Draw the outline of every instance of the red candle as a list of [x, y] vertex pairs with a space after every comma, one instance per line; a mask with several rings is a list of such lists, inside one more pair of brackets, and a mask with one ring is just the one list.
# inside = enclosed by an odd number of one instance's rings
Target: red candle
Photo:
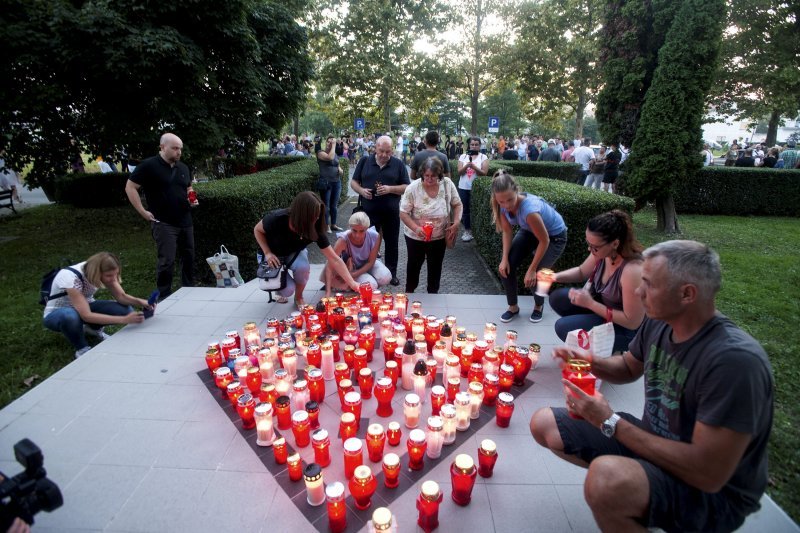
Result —
[[373, 475], [369, 466], [361, 465], [355, 468], [353, 477], [349, 480], [349, 488], [357, 509], [362, 510], [368, 509], [371, 505], [371, 499], [377, 487], [377, 481]]
[[333, 308], [332, 323], [332, 328], [337, 332], [340, 337], [343, 335], [345, 327], [345, 310], [341, 306]]
[[397, 338], [393, 336], [389, 336], [382, 340], [382, 347], [385, 359], [387, 363], [394, 360], [394, 354], [396, 349], [398, 345]]
[[372, 390], [374, 382], [374, 378], [371, 369], [367, 368], [362, 368], [359, 372], [358, 377], [358, 381], [362, 399], [370, 399], [372, 396]]
[[337, 385], [344, 379], [350, 379], [350, 370], [348, 366], [345, 362], [340, 362], [335, 364], [334, 369], [334, 378]]
[[228, 398], [232, 405], [235, 407], [239, 398], [244, 394], [244, 390], [242, 386], [238, 381], [234, 381], [227, 385], [227, 392]]
[[344, 347], [343, 359], [344, 363], [349, 367], [347, 368], [353, 368], [355, 355], [356, 346], [348, 343]]
[[340, 427], [339, 434], [340, 438], [344, 441], [355, 436], [357, 432], [357, 428], [355, 416], [352, 412], [346, 412], [341, 415], [340, 420]]
[[291, 428], [291, 421], [290, 400], [289, 396], [284, 395], [277, 398], [275, 405], [275, 410], [279, 429], [285, 430]]
[[441, 406], [444, 405], [446, 399], [446, 395], [444, 387], [438, 385], [431, 387], [431, 396], [432, 416], [437, 416], [440, 414]]
[[426, 382], [426, 386], [431, 386], [435, 381], [437, 369], [437, 364], [436, 360], [429, 356], [425, 361], [427, 371]]
[[498, 395], [496, 406], [496, 424], [500, 427], [508, 427], [510, 423], [510, 419], [514, 410], [513, 396], [507, 392], [503, 392]]
[[350, 345], [355, 346], [358, 341], [358, 335], [359, 331], [358, 326], [354, 324], [351, 324], [346, 326], [342, 335], [342, 339], [346, 345]]
[[303, 468], [301, 458], [299, 453], [295, 453], [286, 458], [287, 466], [289, 477], [291, 481], [298, 481], [302, 479], [303, 473]]
[[422, 224], [422, 229], [425, 237], [424, 241], [430, 241], [432, 236], [433, 230], [434, 229], [433, 224], [431, 221], [423, 221]]
[[477, 476], [477, 471], [471, 456], [464, 454], [459, 454], [451, 466], [452, 499], [455, 503], [462, 506], [468, 505], [471, 500], [471, 495]]
[[256, 402], [251, 394], [242, 394], [237, 401], [237, 411], [242, 420], [244, 429], [251, 429], [255, 427], [255, 422], [254, 413]]
[[312, 433], [311, 438], [312, 446], [314, 450], [315, 463], [319, 464], [322, 468], [329, 466], [331, 462], [330, 451], [330, 439], [327, 430], [323, 429], [317, 429]]
[[242, 346], [241, 345], [241, 340], [239, 335], [238, 330], [231, 330], [226, 333], [226, 338], [232, 339], [233, 343], [233, 347], [241, 350]]
[[438, 321], [435, 317], [427, 317], [424, 329], [424, 334], [428, 352], [431, 353], [434, 346], [440, 337], [440, 329]]
[[498, 457], [495, 442], [489, 439], [486, 439], [482, 441], [478, 451], [478, 473], [480, 476], [485, 478], [492, 477], [494, 467]]
[[367, 306], [371, 303], [372, 299], [373, 291], [372, 285], [368, 282], [362, 282], [359, 286], [359, 292], [361, 299], [362, 305]]
[[[375, 330], [371, 327], [365, 327], [360, 331], [358, 339], [358, 348], [365, 350], [366, 361], [370, 363], [373, 359], [373, 355], [375, 342]], [[358, 352], [356, 352], [356, 358], [358, 358]]]
[[500, 366], [499, 377], [499, 383], [498, 387], [500, 392], [509, 392], [512, 386], [514, 378], [514, 367], [508, 364], [503, 364]]
[[344, 399], [343, 413], [351, 412], [355, 418], [356, 428], [358, 428], [360, 424], [361, 413], [362, 409], [362, 401], [360, 393], [352, 391], [345, 394]]
[[350, 379], [342, 379], [338, 384], [338, 393], [340, 401], [341, 407], [343, 410], [345, 405], [344, 398], [347, 393], [353, 391], [353, 387], [352, 383]]
[[499, 392], [499, 379], [497, 375], [489, 373], [485, 375], [483, 383], [484, 387], [484, 393], [483, 404], [487, 406], [491, 406], [495, 405], [496, 399]]
[[321, 353], [321, 349], [320, 344], [312, 343], [308, 348], [306, 355], [307, 365], [312, 366], [317, 368], [321, 368], [322, 362]]
[[[591, 372], [591, 364], [584, 360], [572, 359], [567, 362], [568, 372], [566, 378], [568, 381], [579, 388], [588, 395], [593, 396], [595, 392], [596, 378]], [[569, 416], [576, 419], [581, 419], [583, 418], [569, 410]], [[526, 359], [531, 360], [526, 357]]]
[[309, 418], [310, 429], [313, 430], [320, 428], [319, 417], [319, 404], [314, 401], [310, 401], [305, 403], [305, 410], [308, 414]]
[[409, 461], [408, 465], [411, 470], [421, 470], [424, 465], [424, 457], [427, 446], [425, 432], [420, 429], [413, 429], [410, 433], [407, 442], [407, 446]]
[[274, 457], [276, 464], [286, 464], [288, 455], [287, 445], [284, 437], [279, 437], [273, 441], [273, 449]]
[[227, 386], [233, 382], [233, 375], [230, 368], [226, 366], [221, 366], [214, 371], [215, 385], [221, 390], [223, 394], [227, 396]]
[[448, 403], [454, 403], [456, 395], [460, 390], [460, 377], [449, 377], [447, 383], [446, 398]]
[[484, 376], [482, 363], [472, 363], [468, 375], [468, 383], [477, 382], [482, 383]]
[[262, 376], [259, 367], [250, 367], [247, 371], [246, 379], [246, 383], [247, 387], [253, 395], [259, 394], [262, 382]]
[[383, 463], [382, 467], [384, 475], [384, 483], [387, 488], [396, 488], [399, 484], [400, 462], [399, 456], [394, 453], [387, 453], [383, 458]]
[[272, 405], [273, 411], [276, 407], [276, 401], [278, 396], [274, 384], [270, 383], [262, 383], [260, 392], [259, 393], [259, 400], [264, 403], [269, 403]]
[[308, 413], [304, 409], [293, 413], [291, 417], [292, 423], [292, 432], [295, 439], [295, 443], [298, 448], [303, 448], [308, 446], [310, 442], [310, 425]]
[[347, 526], [346, 517], [346, 510], [344, 494], [344, 485], [339, 482], [335, 482], [328, 485], [325, 490], [327, 503], [327, 509], [329, 524], [329, 528], [332, 533], [341, 533], [345, 531]]
[[400, 374], [399, 366], [397, 362], [392, 360], [386, 362], [386, 365], [383, 372], [386, 377], [390, 379], [393, 387], [395, 387]]
[[482, 365], [485, 356], [489, 350], [489, 346], [487, 342], [483, 340], [479, 340], [475, 342], [473, 349], [473, 362], [481, 363]]
[[390, 417], [393, 413], [393, 409], [391, 404], [395, 389], [390, 379], [391, 378], [383, 377], [378, 379], [374, 389], [374, 393], [378, 404], [376, 411], [377, 416], [382, 417]]
[[367, 351], [362, 348], [358, 348], [354, 350], [353, 365], [353, 369], [357, 376], [361, 369], [367, 368], [368, 363], [367, 359]]
[[514, 385], [519, 386], [523, 386], [527, 375], [530, 370], [532, 363], [528, 355], [527, 349], [523, 349], [522, 347], [517, 347], [517, 351], [512, 363], [514, 370]]
[[460, 359], [462, 355], [463, 343], [461, 340], [455, 339], [457, 340], [453, 340], [451, 347], [451, 352], [452, 354]]
[[334, 362], [339, 362], [340, 358], [340, 338], [339, 334], [329, 334], [328, 339], [331, 343], [333, 351]]
[[361, 440], [352, 436], [344, 442], [344, 467], [345, 477], [348, 481], [352, 478], [356, 467], [363, 465], [363, 444]]
[[380, 424], [369, 424], [367, 431], [367, 436], [366, 441], [369, 460], [373, 462], [379, 462], [382, 460], [386, 438], [383, 426]]
[[224, 358], [222, 354], [219, 349], [214, 349], [206, 352], [205, 358], [208, 368], [212, 373], [224, 363]]
[[325, 394], [325, 384], [322, 371], [318, 368], [312, 368], [306, 373], [310, 400], [321, 404], [324, 400]]
[[464, 347], [461, 352], [460, 360], [461, 372], [460, 371], [461, 377], [468, 377], [469, 371], [471, 367], [472, 363], [472, 349], [468, 347]]
[[402, 433], [400, 425], [398, 422], [393, 421], [388, 424], [387, 431], [387, 441], [390, 446], [398, 446], [400, 442]]
[[422, 485], [420, 494], [417, 499], [416, 506], [419, 512], [417, 524], [426, 533], [430, 533], [437, 528], [439, 524], [438, 515], [440, 503], [443, 501], [443, 495], [439, 488], [439, 484], [434, 481], [425, 481]]

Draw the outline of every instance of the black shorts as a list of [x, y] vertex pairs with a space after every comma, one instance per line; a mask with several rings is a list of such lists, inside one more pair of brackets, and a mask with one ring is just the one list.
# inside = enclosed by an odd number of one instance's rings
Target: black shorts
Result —
[[[615, 439], [605, 437], [598, 429], [585, 421], [570, 418], [565, 408], [551, 408], [564, 446], [564, 453], [578, 457], [589, 463], [601, 455], [614, 455], [632, 458], [641, 465], [647, 476], [650, 489], [649, 510], [645, 526], [651, 528], [658, 527], [668, 532], [677, 531], [734, 531], [742, 525], [747, 514], [755, 509], [748, 510], [737, 503], [737, 497], [723, 490], [714, 494], [706, 493], [687, 484], [654, 465], [642, 459]], [[628, 413], [617, 413], [623, 418], [633, 424], [641, 427], [641, 421]]]
[[604, 183], [608, 183], [612, 184], [615, 183], [618, 177], [618, 171], [611, 171], [613, 172], [608, 172], [604, 173], [602, 182]]

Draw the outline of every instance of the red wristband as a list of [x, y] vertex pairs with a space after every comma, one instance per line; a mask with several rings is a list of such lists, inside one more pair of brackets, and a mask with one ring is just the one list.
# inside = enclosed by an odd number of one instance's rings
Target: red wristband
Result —
[[606, 321], [609, 322], [613, 322], [613, 311], [610, 307], [606, 307]]

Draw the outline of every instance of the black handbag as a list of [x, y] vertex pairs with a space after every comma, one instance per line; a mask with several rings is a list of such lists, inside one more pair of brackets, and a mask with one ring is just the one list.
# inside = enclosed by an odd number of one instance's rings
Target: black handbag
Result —
[[259, 280], [259, 288], [264, 291], [275, 291], [284, 289], [287, 285], [288, 270], [300, 252], [296, 252], [287, 263], [283, 263], [277, 267], [272, 267], [264, 260], [259, 264], [256, 275]]

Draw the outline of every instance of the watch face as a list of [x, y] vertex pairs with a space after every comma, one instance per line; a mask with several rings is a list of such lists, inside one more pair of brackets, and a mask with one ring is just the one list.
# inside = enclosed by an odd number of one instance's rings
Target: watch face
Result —
[[607, 437], [612, 437], [614, 433], [614, 426], [613, 426], [607, 422], [603, 422], [601, 429], [601, 432]]

